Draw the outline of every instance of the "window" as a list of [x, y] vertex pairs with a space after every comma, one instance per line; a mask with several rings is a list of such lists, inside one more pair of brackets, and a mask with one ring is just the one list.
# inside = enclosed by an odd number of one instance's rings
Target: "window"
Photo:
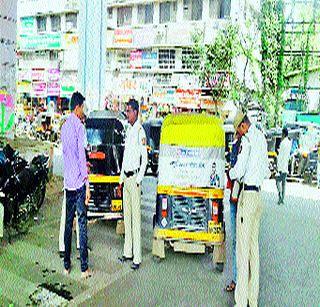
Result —
[[175, 50], [173, 49], [162, 49], [164, 50], [159, 50], [159, 68], [162, 69], [174, 69], [175, 67]]
[[209, 5], [209, 14], [211, 18], [220, 18], [218, 19], [226, 18], [230, 16], [231, 2], [231, 0], [210, 0]]
[[59, 51], [54, 50], [50, 50], [50, 52], [49, 57], [50, 61], [58, 60], [59, 58]]
[[184, 19], [187, 20], [201, 20], [202, 16], [202, 12], [203, 2], [202, 0], [184, 0], [183, 3], [184, 15]]
[[38, 16], [37, 19], [37, 31], [40, 32], [45, 32], [46, 30], [46, 16]]
[[51, 17], [50, 15], [51, 23], [51, 31], [53, 32], [57, 32], [61, 30], [61, 17], [58, 15], [52, 15]]
[[153, 16], [154, 8], [153, 3], [149, 3], [151, 4], [142, 5], [138, 5], [138, 23], [141, 24], [149, 24], [153, 23]]
[[177, 3], [175, 2], [162, 2], [164, 3], [160, 3], [160, 23], [174, 22], [176, 21]]
[[117, 13], [117, 26], [124, 26], [131, 25], [132, 21], [132, 7], [119, 7]]
[[107, 19], [110, 19], [108, 20], [112, 19], [113, 15], [113, 9], [112, 8], [108, 8], [107, 11]]
[[119, 50], [117, 54], [117, 62], [118, 66], [122, 69], [129, 69], [130, 67], [130, 51], [124, 50]]
[[158, 85], [167, 85], [171, 84], [172, 75], [170, 74], [155, 74], [155, 78], [157, 86]]
[[72, 31], [77, 29], [77, 13], [67, 13], [66, 16], [66, 31]]
[[182, 51], [182, 69], [192, 69], [194, 65], [198, 62], [199, 62], [199, 55], [195, 54], [192, 50], [191, 48], [183, 48]]

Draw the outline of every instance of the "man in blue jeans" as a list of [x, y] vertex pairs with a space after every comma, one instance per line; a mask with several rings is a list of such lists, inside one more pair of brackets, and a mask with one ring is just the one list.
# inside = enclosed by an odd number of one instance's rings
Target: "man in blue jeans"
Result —
[[85, 128], [81, 121], [84, 115], [83, 107], [85, 98], [78, 92], [72, 94], [71, 103], [71, 110], [72, 112], [63, 125], [61, 129], [61, 136], [64, 164], [64, 186], [66, 193], [66, 220], [64, 238], [65, 247], [64, 264], [64, 273], [69, 275], [71, 268], [71, 262], [70, 258], [73, 221], [77, 210], [80, 236], [80, 250], [81, 272], [81, 277], [86, 278], [91, 276], [88, 267], [87, 229], [87, 207], [90, 197], [90, 191], [88, 179], [85, 150]]
[[[240, 193], [240, 189], [239, 182], [233, 181], [231, 186], [230, 205], [230, 218], [231, 238], [232, 242], [231, 246], [232, 250], [232, 281], [226, 287], [226, 292], [231, 292], [235, 291], [236, 284], [237, 278], [236, 255], [236, 225], [237, 205], [238, 201], [237, 199]], [[230, 157], [230, 166], [233, 168], [237, 161], [237, 157], [239, 152], [241, 143], [241, 139], [240, 135], [236, 134], [235, 139], [232, 145], [232, 149]], [[239, 189], [237, 189], [237, 184], [238, 186]]]

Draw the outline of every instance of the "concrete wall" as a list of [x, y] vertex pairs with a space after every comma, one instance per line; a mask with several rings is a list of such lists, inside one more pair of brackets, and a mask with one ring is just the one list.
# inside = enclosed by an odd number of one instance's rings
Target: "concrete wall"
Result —
[[15, 92], [15, 75], [16, 53], [15, 54], [16, 39], [17, 1], [15, 0], [0, 0], [0, 61], [0, 91], [4, 86], [12, 96]]

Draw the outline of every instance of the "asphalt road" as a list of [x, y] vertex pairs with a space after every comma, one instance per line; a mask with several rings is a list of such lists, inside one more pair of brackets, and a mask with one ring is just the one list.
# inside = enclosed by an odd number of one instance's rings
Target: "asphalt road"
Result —
[[[188, 255], [167, 250], [165, 259], [159, 263], [153, 260], [151, 255], [152, 237], [152, 218], [154, 210], [156, 179], [148, 177], [143, 181], [142, 224], [143, 262], [138, 271], [132, 271], [129, 264], [120, 264], [116, 258], [122, 254], [123, 238], [115, 234], [115, 222], [96, 222], [88, 226], [89, 240], [92, 250], [89, 257], [94, 276], [84, 281], [80, 279], [80, 271], [75, 249], [72, 257], [73, 269], [69, 277], [63, 276], [62, 262], [58, 256], [58, 238], [62, 193], [50, 200], [52, 205], [45, 204], [40, 213], [38, 221], [27, 234], [0, 251], [0, 305], [7, 305], [11, 302], [23, 306], [30, 302], [29, 296], [37, 290], [40, 284], [62, 284], [73, 298], [69, 303], [73, 305], [94, 306], [233, 306], [233, 295], [222, 290], [230, 279], [229, 244], [229, 205], [225, 203], [225, 214], [227, 238], [227, 263], [223, 273], [216, 273], [210, 255]], [[288, 184], [288, 195], [284, 206], [276, 205], [276, 189], [274, 181], [266, 181], [263, 187], [265, 205], [260, 234], [260, 297], [259, 306], [319, 306], [320, 298], [320, 201], [320, 193], [318, 189], [295, 183]]]

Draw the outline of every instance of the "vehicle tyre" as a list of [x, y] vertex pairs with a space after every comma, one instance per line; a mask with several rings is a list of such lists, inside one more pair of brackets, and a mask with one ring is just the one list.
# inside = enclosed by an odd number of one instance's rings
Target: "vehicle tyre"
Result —
[[155, 228], [156, 224], [156, 214], [154, 214], [153, 217], [153, 230]]
[[46, 186], [45, 183], [40, 183], [42, 184], [38, 187], [36, 189], [33, 195], [34, 206], [35, 206], [36, 211], [38, 211], [42, 205], [44, 201], [45, 197], [46, 190]]
[[154, 176], [157, 176], [158, 172], [158, 166], [156, 165], [151, 165], [151, 169]]

